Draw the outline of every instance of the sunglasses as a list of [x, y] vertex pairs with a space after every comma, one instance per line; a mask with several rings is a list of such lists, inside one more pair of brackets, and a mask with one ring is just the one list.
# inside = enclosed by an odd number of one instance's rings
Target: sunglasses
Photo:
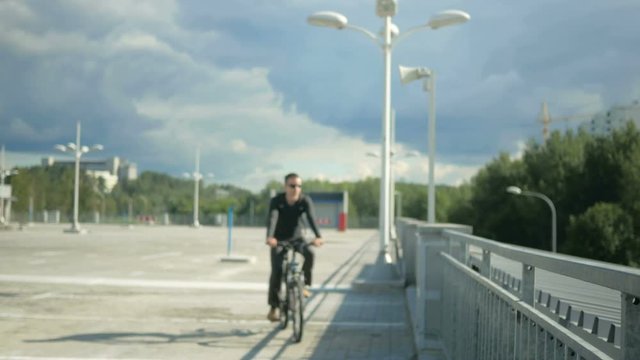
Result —
[[302, 185], [294, 184], [288, 184], [287, 186], [290, 188], [294, 189], [297, 188], [302, 188]]

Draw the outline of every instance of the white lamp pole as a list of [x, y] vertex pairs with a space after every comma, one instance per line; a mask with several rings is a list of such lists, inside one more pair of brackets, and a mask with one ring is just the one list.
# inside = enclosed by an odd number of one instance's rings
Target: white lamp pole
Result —
[[[200, 149], [198, 146], [196, 149], [195, 166], [195, 170], [192, 174], [184, 173], [184, 177], [193, 177], [194, 181], [194, 195], [193, 218], [193, 222], [192, 226], [195, 228], [200, 228], [199, 217], [199, 183], [203, 178], [203, 174], [200, 173]], [[207, 177], [213, 177], [213, 174], [208, 174]]]
[[557, 253], [557, 235], [556, 226], [557, 228], [556, 219], [556, 209], [552, 201], [545, 195], [539, 192], [527, 191], [515, 186], [510, 186], [505, 190], [509, 193], [516, 195], [535, 197], [541, 199], [546, 202], [549, 207], [551, 211], [551, 224], [552, 222], [551, 231], [551, 246], [552, 252]]
[[194, 177], [194, 182], [195, 186], [194, 193], [194, 200], [193, 227], [200, 227], [199, 218], [199, 183], [202, 177], [200, 170], [199, 147], [196, 151], [196, 157]]
[[436, 201], [435, 182], [436, 134], [436, 120], [435, 95], [436, 91], [435, 86], [435, 72], [432, 72], [427, 81], [425, 81], [425, 90], [429, 92], [429, 109], [428, 132], [428, 140], [429, 144], [428, 148], [429, 156], [429, 177], [428, 200], [428, 210], [427, 221], [432, 224], [436, 222], [435, 199]]
[[[390, 214], [391, 234], [393, 240], [396, 236], [395, 220], [399, 217], [395, 215], [401, 213], [401, 202], [396, 202], [396, 196], [398, 192], [395, 191], [395, 177], [394, 160], [398, 156], [401, 158], [408, 158], [418, 156], [420, 154], [416, 151], [412, 151], [402, 154], [398, 154], [393, 148], [395, 137], [393, 125], [391, 128], [392, 136], [392, 150], [390, 154], [391, 163], [390, 170], [390, 209], [389, 216]], [[380, 158], [380, 155], [376, 152], [367, 152], [365, 155], [369, 157]], [[395, 124], [395, 110], [392, 113], [392, 124]], [[396, 210], [396, 204], [398, 205]]]
[[390, 133], [391, 111], [391, 27], [391, 16], [395, 15], [395, 6], [392, 12], [384, 15], [384, 41], [382, 45], [384, 57], [384, 85], [383, 108], [382, 131], [382, 153], [380, 192], [379, 224], [380, 234], [380, 238], [379, 242], [380, 248], [380, 252], [384, 253], [388, 252], [389, 239], [391, 234], [390, 219], [390, 188], [391, 184], [390, 163], [390, 158], [391, 138]]
[[400, 34], [398, 28], [390, 21], [397, 11], [397, 0], [377, 0], [376, 7], [376, 14], [384, 19], [384, 24], [381, 38], [372, 32], [361, 27], [348, 24], [347, 16], [331, 11], [325, 11], [314, 13], [308, 17], [308, 23], [315, 26], [320, 26], [338, 29], [351, 29], [364, 34], [380, 46], [383, 52], [384, 66], [384, 86], [383, 99], [381, 169], [379, 224], [379, 237], [380, 251], [386, 253], [388, 248], [390, 232], [390, 192], [391, 188], [390, 173], [390, 152], [391, 90], [390, 80], [391, 74], [391, 54], [393, 46], [398, 41], [419, 30], [426, 29], [433, 29], [465, 22], [470, 18], [467, 13], [456, 10], [450, 10], [442, 12], [432, 17], [426, 24], [411, 28], [407, 32]]
[[[390, 185], [389, 183], [390, 188], [388, 193], [389, 197], [389, 206], [390, 236], [392, 240], [397, 238], [397, 234], [395, 224], [395, 208], [396, 204], [395, 199], [395, 170], [392, 164], [390, 164], [389, 171]], [[393, 157], [395, 152], [395, 131], [396, 115], [395, 110], [391, 109], [390, 128], [390, 156]]]
[[406, 84], [415, 80], [424, 79], [423, 89], [429, 93], [428, 134], [429, 179], [428, 190], [428, 202], [427, 221], [432, 224], [436, 222], [435, 211], [435, 160], [436, 130], [435, 90], [435, 72], [427, 68], [418, 68], [399, 66], [402, 84]]
[[74, 205], [72, 225], [70, 229], [65, 232], [78, 233], [84, 233], [84, 230], [80, 226], [78, 219], [79, 207], [79, 184], [80, 162], [82, 155], [94, 150], [103, 150], [103, 146], [99, 144], [95, 144], [90, 148], [86, 146], [81, 146], [81, 126], [78, 120], [76, 128], [76, 142], [65, 145], [56, 145], [55, 148], [63, 152], [71, 152], [75, 158], [75, 171], [74, 194]]
[[[3, 144], [0, 153], [0, 190], [4, 191], [5, 178], [12, 175], [18, 174], [18, 170], [11, 170], [5, 168], [5, 148]], [[5, 198], [2, 196], [0, 196], [0, 224], [4, 225], [8, 221], [5, 217], [4, 211], [5, 207], [4, 206]], [[9, 195], [8, 201], [11, 201]]]

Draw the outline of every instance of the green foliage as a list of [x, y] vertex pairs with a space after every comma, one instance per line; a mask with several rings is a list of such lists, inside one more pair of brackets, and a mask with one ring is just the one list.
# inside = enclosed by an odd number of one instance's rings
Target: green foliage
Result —
[[[471, 217], [465, 221], [461, 219], [463, 223], [472, 224], [475, 233], [481, 236], [505, 242], [518, 227], [514, 217], [518, 213], [517, 208], [518, 204], [510, 202], [509, 194], [505, 191], [508, 186], [525, 182], [527, 178], [524, 165], [521, 160], [512, 160], [506, 153], [502, 153], [484, 168], [480, 170], [473, 180], [472, 185], [472, 195], [470, 200], [471, 210]], [[535, 243], [527, 242], [527, 246], [535, 246]]]
[[[12, 184], [12, 194], [18, 200], [12, 205], [15, 213], [28, 213], [30, 201], [33, 201], [33, 210], [39, 212], [46, 210], [60, 210], [63, 217], [70, 217], [73, 211], [74, 171], [72, 167], [59, 166], [45, 167], [33, 166], [35, 167], [19, 168], [18, 174], [8, 178], [8, 183]], [[88, 212], [96, 208], [100, 202], [100, 195], [96, 193], [99, 183], [94, 178], [87, 176], [80, 176], [79, 197], [79, 210]]]
[[595, 258], [605, 261], [624, 264], [637, 264], [638, 257], [638, 246], [634, 239], [633, 219], [619, 205], [608, 203], [597, 203], [581, 215], [570, 217], [570, 224], [567, 230], [569, 237], [576, 240], [565, 246], [565, 251], [578, 256]]
[[[640, 131], [631, 123], [626, 127], [606, 136], [594, 137], [583, 131], [554, 132], [543, 145], [530, 140], [521, 157], [512, 158], [506, 153], [500, 154], [481, 169], [471, 181], [458, 186], [437, 185], [436, 190], [436, 220], [441, 223], [450, 222], [472, 225], [475, 234], [500, 241], [548, 250], [550, 246], [551, 217], [549, 207], [539, 199], [508, 194], [506, 188], [513, 185], [547, 195], [556, 205], [559, 249], [571, 254], [638, 266], [640, 259]], [[132, 216], [145, 215], [159, 216], [164, 213], [190, 218], [193, 210], [194, 181], [153, 172], [143, 172], [136, 181], [122, 181], [108, 194], [102, 180], [81, 176], [80, 197], [80, 213], [99, 211], [105, 216], [126, 217], [131, 207]], [[70, 166], [20, 168], [20, 173], [8, 179], [18, 200], [13, 206], [16, 213], [27, 213], [31, 197], [35, 211], [58, 209], [68, 218], [72, 213], [74, 170]], [[266, 217], [271, 193], [284, 191], [282, 180], [270, 180], [258, 194], [226, 184], [199, 185], [202, 224], [233, 206], [237, 219], [252, 217], [252, 224], [262, 226]], [[325, 180], [304, 179], [304, 192], [349, 192], [349, 226], [377, 226], [379, 207], [380, 178], [368, 178], [359, 181], [333, 183]], [[415, 219], [427, 219], [427, 185], [400, 182], [396, 184], [398, 214]]]
[[367, 178], [357, 183], [357, 186], [353, 186], [349, 193], [350, 195], [350, 207], [355, 207], [361, 217], [377, 217], [378, 215], [379, 202], [380, 180], [376, 178]]
[[471, 181], [470, 207], [460, 206], [453, 208], [450, 217], [457, 222], [473, 225], [475, 234], [505, 242], [548, 250], [550, 246], [551, 213], [549, 207], [540, 199], [512, 195], [505, 192], [507, 186], [515, 185], [527, 190], [543, 193], [552, 200], [557, 210], [557, 230], [559, 248], [571, 254], [636, 266], [640, 261], [639, 243], [640, 225], [640, 189], [637, 185], [640, 180], [640, 133], [631, 122], [627, 127], [616, 131], [607, 136], [592, 136], [583, 131], [560, 133], [555, 131], [544, 144], [528, 143], [521, 158], [513, 159], [503, 153], [484, 167]]

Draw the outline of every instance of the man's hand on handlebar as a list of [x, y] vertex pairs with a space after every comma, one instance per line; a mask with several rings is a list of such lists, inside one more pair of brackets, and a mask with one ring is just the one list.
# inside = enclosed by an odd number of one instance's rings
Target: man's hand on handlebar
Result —
[[324, 240], [321, 238], [315, 238], [311, 243], [311, 245], [318, 247], [320, 247], [324, 244]]
[[268, 237], [266, 240], [266, 243], [269, 247], [274, 248], [276, 247], [278, 243], [276, 238], [272, 237]]

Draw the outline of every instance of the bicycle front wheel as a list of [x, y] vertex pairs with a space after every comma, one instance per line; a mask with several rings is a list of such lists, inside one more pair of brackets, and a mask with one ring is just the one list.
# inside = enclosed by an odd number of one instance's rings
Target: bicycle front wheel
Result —
[[286, 286], [286, 290], [282, 290], [281, 292], [279, 308], [280, 310], [280, 322], [279, 324], [281, 329], [285, 329], [287, 327], [289, 319], [289, 296], [287, 296], [288, 292], [288, 286]]
[[293, 331], [293, 337], [295, 342], [300, 342], [302, 338], [303, 333], [304, 321], [304, 307], [303, 296], [302, 292], [303, 286], [301, 281], [299, 281], [295, 284], [290, 287], [290, 297], [289, 295], [291, 316]]

